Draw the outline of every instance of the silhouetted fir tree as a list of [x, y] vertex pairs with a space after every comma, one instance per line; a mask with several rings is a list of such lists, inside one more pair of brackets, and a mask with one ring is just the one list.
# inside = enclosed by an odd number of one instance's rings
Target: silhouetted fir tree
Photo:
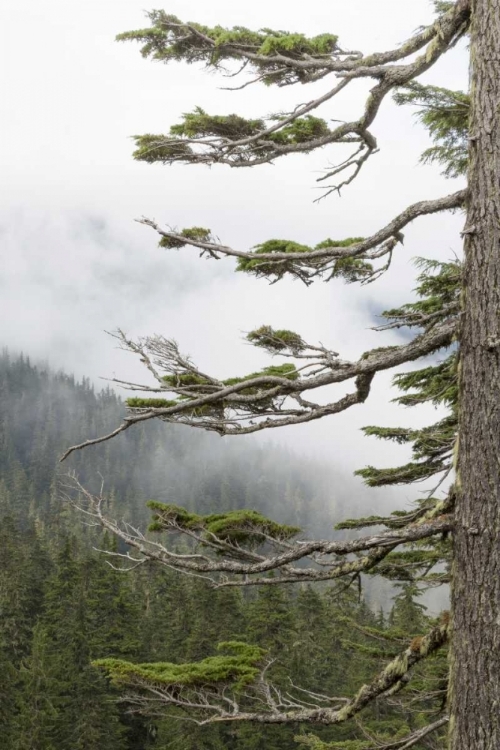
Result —
[[[316, 692], [333, 689], [334, 694], [340, 686], [339, 676], [345, 674], [345, 655], [341, 650], [339, 628], [332, 615], [332, 607], [326, 596], [308, 584], [299, 589], [295, 604], [295, 611], [297, 635], [292, 647], [292, 670], [294, 682], [298, 685]], [[331, 660], [331, 654], [335, 654], [335, 660]]]
[[388, 620], [389, 626], [408, 634], [420, 634], [424, 633], [428, 624], [428, 617], [425, 616], [426, 606], [416, 600], [422, 593], [415, 584], [408, 583], [400, 585], [400, 591], [394, 598], [393, 605], [390, 612]]
[[139, 616], [141, 641], [139, 653], [141, 660], [148, 661], [166, 660], [173, 661], [184, 657], [186, 638], [190, 631], [190, 582], [178, 579], [171, 571], [149, 565], [139, 568], [131, 578], [130, 584], [141, 609]]

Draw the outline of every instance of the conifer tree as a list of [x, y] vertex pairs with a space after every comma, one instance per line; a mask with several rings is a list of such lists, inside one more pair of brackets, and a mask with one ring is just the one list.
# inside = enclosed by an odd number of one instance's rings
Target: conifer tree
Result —
[[7, 750], [12, 750], [15, 734], [15, 720], [20, 698], [19, 693], [19, 676], [18, 672], [15, 668], [5, 640], [4, 634], [0, 633], [0, 673], [2, 677], [0, 684], [0, 725], [2, 728], [3, 740]]
[[34, 629], [30, 656], [24, 660], [20, 670], [21, 684], [18, 711], [14, 712], [16, 728], [16, 738], [12, 745], [13, 750], [54, 750], [52, 739], [57, 712], [52, 702], [53, 697], [57, 695], [57, 683], [50, 657], [47, 633], [42, 624], [38, 623]]
[[[53, 688], [51, 705], [55, 715], [47, 737], [55, 748], [71, 747], [77, 750], [98, 750], [104, 746], [112, 750], [119, 750], [123, 745], [124, 727], [120, 725], [116, 705], [112, 702], [106, 682], [90, 665], [93, 645], [92, 619], [88, 617], [84, 569], [77, 556], [77, 547], [74, 539], [67, 539], [58, 555], [56, 571], [48, 586], [43, 619], [47, 656], [50, 661]], [[100, 634], [97, 634], [97, 654], [102, 646]], [[121, 650], [114, 637], [110, 638], [116, 651]]]
[[[349, 699], [300, 693], [284, 694], [268, 683], [266, 655], [237, 643], [212, 660], [185, 664], [180, 672], [169, 665], [133, 664], [112, 660], [99, 663], [117, 683], [132, 686], [146, 703], [154, 685], [166, 705], [181, 706], [206, 723], [248, 721], [275, 724], [340, 724], [405, 688], [411, 670], [450, 642], [449, 743], [450, 750], [492, 750], [500, 745], [500, 645], [497, 626], [500, 619], [500, 476], [499, 467], [500, 401], [500, 191], [497, 178], [500, 171], [500, 1], [496, 0], [436, 1], [437, 19], [394, 50], [368, 55], [343, 49], [335, 33], [315, 36], [265, 29], [211, 27], [184, 21], [161, 10], [149, 13], [150, 27], [121, 34], [119, 40], [140, 42], [143, 56], [161, 62], [203, 63], [210, 69], [251, 77], [243, 85], [291, 86], [323, 81], [325, 93], [289, 112], [254, 118], [212, 115], [197, 107], [165, 134], [137, 135], [135, 158], [146, 163], [223, 164], [240, 168], [272, 163], [289, 154], [336, 146], [353, 150], [320, 178], [327, 196], [348, 186], [367, 168], [378, 147], [372, 128], [385, 98], [393, 93], [400, 104], [416, 104], [436, 143], [423, 159], [442, 163], [448, 177], [467, 173], [467, 187], [441, 198], [413, 203], [369, 237], [352, 236], [302, 244], [290, 239], [267, 239], [251, 250], [231, 248], [215, 238], [222, 230], [195, 226], [173, 231], [145, 218], [141, 222], [158, 233], [160, 248], [195, 249], [208, 258], [235, 257], [239, 271], [274, 281], [290, 275], [310, 285], [317, 277], [366, 284], [389, 270], [408, 224], [422, 216], [465, 208], [464, 263], [424, 266], [419, 282], [420, 301], [386, 313], [388, 327], [406, 327], [415, 333], [407, 344], [366, 351], [356, 362], [345, 361], [325, 346], [305, 341], [299, 332], [261, 325], [246, 336], [249, 342], [279, 358], [277, 363], [246, 375], [206, 374], [181, 352], [175, 341], [156, 336], [133, 342], [122, 331], [115, 334], [124, 347], [140, 357], [154, 380], [143, 386], [123, 382], [144, 395], [128, 399], [129, 414], [115, 431], [72, 447], [67, 452], [107, 440], [137, 424], [154, 419], [184, 424], [228, 435], [241, 435], [283, 425], [299, 424], [332, 415], [367, 400], [376, 373], [449, 349], [443, 361], [397, 377], [403, 403], [431, 402], [449, 405], [448, 417], [423, 430], [367, 427], [368, 434], [413, 445], [413, 460], [404, 466], [382, 471], [370, 466], [361, 471], [370, 485], [407, 484], [436, 476], [440, 482], [455, 469], [456, 479], [443, 500], [433, 493], [410, 510], [386, 518], [370, 517], [350, 526], [387, 528], [350, 541], [296, 541], [297, 531], [247, 510], [203, 516], [172, 505], [153, 503], [153, 531], [187, 535], [196, 548], [180, 557], [167, 542], [159, 544], [106, 518], [101, 499], [80, 488], [87, 501], [86, 511], [130, 546], [134, 563], [155, 559], [181, 572], [202, 575], [217, 586], [258, 585], [270, 588], [292, 582], [358, 580], [362, 572], [379, 572], [392, 580], [416, 582], [452, 579], [452, 630], [446, 616], [409, 643]], [[470, 35], [471, 91], [455, 92], [423, 85], [417, 80], [466, 35]], [[357, 120], [332, 124], [323, 116], [340, 92], [359, 78], [374, 82]], [[436, 720], [378, 743], [381, 748], [415, 747], [446, 724], [449, 715], [440, 715]], [[352, 380], [355, 388], [340, 399], [326, 404], [313, 401], [315, 389]], [[312, 737], [302, 742], [318, 749], [322, 742]], [[362, 748], [342, 741], [328, 747]]]

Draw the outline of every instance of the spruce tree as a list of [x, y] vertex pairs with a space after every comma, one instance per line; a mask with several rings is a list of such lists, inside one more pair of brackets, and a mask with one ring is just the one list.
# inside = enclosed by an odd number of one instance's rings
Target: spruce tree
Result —
[[[160, 684], [165, 705], [184, 699], [183, 706], [206, 722], [249, 720], [270, 724], [311, 723], [338, 725], [405, 687], [409, 673], [451, 641], [449, 706], [450, 750], [492, 750], [500, 745], [499, 540], [500, 290], [500, 114], [500, 4], [498, 0], [436, 1], [437, 18], [396, 49], [369, 55], [343, 50], [335, 33], [312, 36], [268, 29], [227, 28], [185, 22], [161, 10], [149, 13], [150, 27], [122, 34], [118, 39], [140, 42], [143, 56], [161, 62], [203, 63], [210, 69], [253, 77], [243, 85], [289, 86], [324, 81], [325, 93], [290, 112], [252, 118], [212, 115], [197, 107], [167, 133], [136, 135], [135, 159], [146, 163], [223, 164], [240, 168], [275, 162], [284, 156], [333, 146], [354, 148], [320, 178], [328, 196], [345, 188], [367, 168], [378, 147], [372, 128], [385, 97], [395, 94], [400, 104], [416, 104], [436, 143], [423, 159], [441, 162], [450, 178], [467, 172], [467, 187], [442, 198], [414, 203], [369, 237], [329, 238], [306, 245], [290, 239], [268, 239], [252, 250], [231, 248], [215, 238], [221, 230], [195, 226], [173, 231], [145, 218], [141, 222], [155, 231], [164, 250], [193, 248], [209, 258], [234, 257], [239, 271], [276, 282], [288, 275], [309, 284], [320, 277], [355, 283], [371, 282], [389, 269], [409, 222], [433, 213], [465, 209], [464, 263], [424, 268], [420, 283], [421, 302], [387, 313], [388, 327], [407, 327], [415, 333], [407, 344], [366, 351], [356, 362], [346, 362], [325, 346], [306, 342], [299, 333], [262, 324], [246, 336], [249, 342], [280, 358], [277, 363], [246, 375], [203, 373], [171, 340], [156, 336], [133, 342], [119, 331], [118, 340], [146, 364], [154, 384], [143, 386], [144, 396], [128, 399], [129, 414], [115, 431], [70, 448], [68, 452], [109, 439], [152, 418], [181, 423], [227, 435], [247, 434], [274, 427], [304, 423], [343, 411], [366, 400], [376, 374], [448, 349], [444, 361], [398, 377], [406, 402], [432, 401], [450, 406], [447, 418], [423, 430], [368, 427], [368, 434], [413, 445], [413, 461], [388, 471], [365, 467], [361, 473], [370, 485], [398, 484], [457, 475], [444, 499], [434, 492], [414, 507], [385, 518], [371, 516], [350, 526], [387, 528], [350, 541], [296, 542], [296, 531], [248, 511], [200, 515], [172, 505], [154, 503], [154, 531], [188, 535], [198, 556], [177, 556], [168, 542], [160, 546], [105, 519], [99, 499], [86, 494], [90, 514], [124, 540], [141, 557], [159, 561], [185, 573], [203, 575], [218, 586], [243, 585], [272, 587], [290, 582], [346, 579], [354, 584], [364, 571], [414, 583], [450, 579], [452, 588], [452, 629], [446, 616], [411, 642], [347, 701], [275, 694], [266, 680], [266, 657], [239, 646], [212, 662], [185, 664], [181, 673], [168, 666], [101, 662], [117, 683], [133, 685], [144, 697]], [[469, 93], [422, 86], [417, 79], [465, 36], [470, 34], [471, 78]], [[375, 82], [357, 120], [332, 124], [320, 115], [343, 89], [359, 78]], [[386, 741], [385, 747], [412, 747], [443, 727], [449, 717], [445, 715]], [[354, 380], [354, 390], [328, 404], [313, 401], [315, 389]], [[201, 712], [196, 676], [210, 669], [212, 683], [201, 691], [206, 701]], [[232, 683], [232, 709], [223, 703]], [[362, 747], [344, 742], [329, 747]], [[313, 736], [308, 746], [322, 747]], [[255, 706], [247, 706], [254, 689]], [[243, 679], [245, 700], [239, 704]]]
[[[85, 567], [78, 558], [78, 548], [74, 539], [67, 539], [57, 556], [57, 570], [48, 584], [43, 619], [47, 659], [50, 664], [52, 685], [51, 702], [55, 715], [46, 737], [57, 748], [70, 747], [76, 750], [99, 750], [104, 746], [112, 750], [120, 750], [123, 746], [124, 727], [120, 725], [116, 703], [112, 701], [106, 681], [90, 665], [94, 639], [96, 635], [96, 656], [103, 647], [100, 633], [96, 633], [93, 618], [89, 616], [86, 598], [87, 588]], [[118, 652], [122, 646], [122, 639], [117, 640], [112, 635], [109, 641]]]
[[12, 745], [12, 750], [56, 750], [52, 740], [55, 725], [57, 718], [57, 711], [52, 701], [57, 695], [58, 688], [49, 648], [49, 644], [46, 630], [40, 622], [34, 628], [31, 653], [23, 662], [20, 671], [21, 680], [18, 710], [15, 714], [16, 733], [15, 740]]

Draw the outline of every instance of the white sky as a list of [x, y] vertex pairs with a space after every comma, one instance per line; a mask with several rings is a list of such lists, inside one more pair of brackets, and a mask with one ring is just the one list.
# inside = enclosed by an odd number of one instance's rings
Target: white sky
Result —
[[[191, 251], [169, 254], [157, 248], [155, 234], [132, 221], [143, 214], [174, 226], [209, 226], [223, 242], [245, 249], [274, 236], [314, 244], [324, 238], [371, 234], [411, 202], [452, 192], [459, 187], [440, 177], [437, 169], [417, 165], [419, 155], [429, 142], [408, 111], [386, 102], [373, 129], [382, 149], [343, 196], [313, 204], [316, 172], [336, 159], [334, 150], [250, 170], [150, 166], [132, 161], [132, 133], [163, 132], [197, 104], [212, 112], [258, 116], [289, 107], [328, 87], [328, 80], [308, 88], [270, 89], [256, 87], [232, 93], [218, 89], [226, 82], [193, 66], [154, 64], [141, 58], [136, 44], [115, 44], [114, 34], [146, 25], [143, 0], [43, 0], [3, 0], [0, 15], [0, 63], [5, 75], [0, 85], [1, 161], [0, 208], [1, 265], [0, 282], [0, 342], [79, 375], [141, 379], [142, 370], [102, 332], [120, 326], [132, 336], [160, 333], [175, 337], [202, 367], [228, 377], [267, 364], [262, 354], [241, 342], [242, 333], [263, 323], [295, 329], [310, 341], [320, 340], [346, 357], [356, 357], [367, 348], [394, 343], [395, 337], [370, 332], [376, 312], [407, 300], [415, 276], [409, 259], [417, 255], [446, 258], [459, 249], [460, 216], [426, 218], [410, 227], [390, 273], [369, 288], [319, 283], [308, 289], [290, 280], [274, 286], [232, 272], [233, 261], [203, 262]], [[307, 3], [261, 0], [245, 3], [223, 0], [171, 0], [165, 9], [183, 19], [212, 24], [280, 27], [312, 34], [328, 31], [339, 34], [342, 46], [370, 52], [399, 44], [433, 16], [430, 1], [420, 0], [311, 0]], [[390, 464], [405, 454], [387, 445], [360, 438], [359, 425], [424, 422], [432, 418], [431, 412], [412, 414], [389, 404], [389, 377], [381, 377], [368, 404], [322, 423], [272, 434], [273, 440], [284, 440], [303, 452], [316, 452], [348, 469], [380, 461]], [[464, 47], [458, 47], [427, 77], [430, 81], [453, 88], [466, 87], [467, 59]], [[363, 104], [364, 83], [337, 102], [330, 103], [322, 116], [341, 119], [356, 116]]]

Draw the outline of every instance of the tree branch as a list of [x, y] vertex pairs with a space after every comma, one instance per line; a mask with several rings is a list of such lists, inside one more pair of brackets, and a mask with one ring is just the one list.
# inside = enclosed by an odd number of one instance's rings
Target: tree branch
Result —
[[[182, 38], [183, 48], [175, 53], [188, 60], [206, 58], [209, 64], [218, 67], [218, 61], [226, 57], [249, 62], [259, 71], [255, 81], [276, 82], [276, 75], [286, 85], [297, 80], [308, 82], [332, 74], [341, 78], [340, 82], [322, 96], [285, 115], [272, 115], [267, 119], [274, 123], [266, 126], [263, 120], [245, 120], [236, 116], [212, 117], [200, 110], [185, 116], [185, 125], [173, 126], [170, 136], [152, 135], [137, 136], [135, 157], [146, 162], [211, 164], [220, 163], [235, 167], [245, 167], [269, 163], [281, 156], [292, 153], [306, 153], [333, 143], [344, 143], [353, 139], [362, 143], [362, 152], [358, 159], [345, 161], [322, 177], [320, 182], [353, 166], [353, 173], [339, 184], [327, 187], [327, 194], [352, 182], [370, 156], [377, 151], [376, 140], [369, 130], [386, 95], [395, 88], [406, 85], [431, 67], [456, 41], [466, 30], [469, 17], [469, 5], [461, 0], [434, 24], [416, 35], [397, 50], [366, 56], [345, 54], [336, 44], [329, 54], [302, 54], [297, 50], [288, 54], [283, 50], [278, 54], [259, 54], [258, 47], [243, 43], [237, 44], [218, 38], [219, 31], [203, 29], [197, 25], [183, 24], [176, 19], [155, 12], [150, 16], [158, 25], [153, 29], [121, 35], [122, 39], [149, 40], [142, 51], [165, 61], [172, 59], [168, 44], [177, 44], [176, 35], [186, 32], [187, 36]], [[342, 124], [331, 130], [324, 119], [312, 118], [309, 114], [334, 97], [350, 82], [359, 78], [374, 78], [377, 82], [366, 100], [364, 111], [358, 120]], [[392, 64], [424, 48], [426, 52], [412, 62], [401, 65]]]
[[[182, 573], [202, 575], [216, 587], [266, 585], [296, 582], [333, 580], [370, 570], [398, 546], [421, 541], [452, 530], [452, 522], [447, 501], [437, 503], [429, 509], [427, 505], [415, 520], [402, 528], [389, 530], [352, 540], [332, 541], [323, 540], [305, 541], [290, 539], [300, 530], [278, 525], [262, 517], [255, 518], [250, 514], [227, 514], [227, 531], [212, 531], [203, 517], [190, 515], [175, 506], [151, 502], [154, 513], [154, 530], [188, 536], [195, 546], [190, 552], [180, 554], [168, 548], [164, 543], [155, 541], [127, 523], [120, 523], [107, 517], [103, 511], [105, 499], [103, 494], [95, 496], [80, 484], [73, 474], [65, 489], [78, 492], [80, 498], [74, 501], [68, 493], [66, 497], [78, 510], [118, 538], [135, 551], [138, 557], [124, 556], [135, 565], [144, 560], [156, 561]], [[263, 554], [257, 550], [265, 543], [273, 551]], [[260, 575], [278, 570], [280, 577], [272, 578]], [[124, 558], [123, 553], [106, 552], [110, 558]], [[309, 567], [294, 567], [299, 560], [309, 562]], [[357, 557], [338, 562], [338, 556], [348, 558], [353, 555]], [[249, 539], [250, 544], [246, 546], [241, 540]]]
[[[198, 249], [216, 259], [223, 256], [236, 258], [240, 261], [252, 261], [252, 272], [264, 276], [275, 276], [279, 278], [288, 272], [304, 280], [304, 270], [306, 280], [321, 276], [333, 269], [337, 260], [356, 259], [370, 261], [390, 254], [398, 244], [404, 241], [402, 230], [416, 218], [462, 207], [467, 197], [467, 190], [461, 190], [442, 198], [415, 203], [409, 206], [384, 227], [368, 238], [354, 242], [346, 246], [341, 244], [322, 247], [318, 249], [307, 249], [303, 251], [283, 252], [252, 252], [237, 250], [209, 239], [200, 239], [181, 233], [162, 229], [155, 221], [145, 218], [137, 219], [137, 222], [153, 228], [165, 242], [160, 243], [167, 248], [170, 241], [172, 247], [190, 246]], [[259, 264], [263, 270], [259, 274]], [[242, 270], [247, 270], [243, 264]]]
[[[265, 724], [313, 723], [323, 725], [333, 725], [340, 724], [350, 719], [379, 697], [390, 694], [407, 676], [412, 667], [442, 647], [448, 641], [448, 625], [440, 624], [423, 637], [412, 641], [409, 647], [394, 658], [369, 684], [363, 685], [350, 700], [322, 697], [307, 691], [299, 691], [309, 695], [316, 705], [310, 708], [310, 702], [291, 694], [283, 695], [282, 691], [268, 682], [266, 677], [267, 665], [263, 668], [257, 680], [242, 693], [226, 682], [211, 684], [207, 681], [199, 687], [162, 680], [147, 672], [148, 665], [135, 665], [115, 660], [104, 660], [98, 663], [118, 684], [127, 685], [137, 694], [128, 695], [127, 702], [136, 712], [151, 715], [151, 698], [154, 708], [161, 713], [161, 703], [166, 708], [172, 705], [181, 708], [192, 714], [194, 710], [202, 717], [194, 721], [201, 725], [222, 722], [233, 722], [248, 721]], [[264, 710], [254, 711], [239, 707], [242, 699], [245, 705], [255, 700], [264, 705]], [[417, 733], [406, 739], [406, 745], [393, 745], [402, 749], [416, 743]], [[419, 738], [439, 727], [437, 721], [432, 730], [427, 726]], [[320, 705], [341, 702], [340, 706]], [[226, 700], [228, 691], [231, 691], [230, 700]], [[440, 727], [445, 721], [440, 719]]]
[[[296, 378], [293, 367], [288, 378], [268, 373], [238, 380], [230, 386], [217, 379], [207, 377], [206, 382], [195, 384], [189, 392], [183, 385], [176, 386], [170, 374], [165, 375], [165, 390], [179, 394], [178, 400], [129, 401], [132, 414], [124, 419], [122, 425], [107, 435], [89, 440], [69, 448], [62, 457], [62, 462], [74, 451], [109, 440], [135, 424], [157, 418], [170, 422], [176, 422], [217, 432], [222, 435], [247, 434], [280, 426], [304, 423], [343, 411], [367, 399], [374, 374], [427, 355], [451, 344], [456, 326], [455, 320], [446, 320], [443, 324], [435, 326], [406, 345], [376, 349], [363, 355], [357, 362], [341, 361], [331, 352], [324, 349], [317, 362], [320, 373]], [[176, 377], [183, 374], [203, 378], [197, 369], [181, 355], [177, 358], [175, 342], [156, 337], [128, 348], [142, 357], [142, 349], [164, 350], [162, 366]], [[285, 408], [286, 400], [334, 383], [344, 382], [355, 378], [355, 391], [334, 402], [322, 405], [299, 399], [295, 401], [297, 408]], [[123, 336], [123, 343], [126, 348], [128, 340]], [[208, 392], [201, 392], [205, 384]]]

